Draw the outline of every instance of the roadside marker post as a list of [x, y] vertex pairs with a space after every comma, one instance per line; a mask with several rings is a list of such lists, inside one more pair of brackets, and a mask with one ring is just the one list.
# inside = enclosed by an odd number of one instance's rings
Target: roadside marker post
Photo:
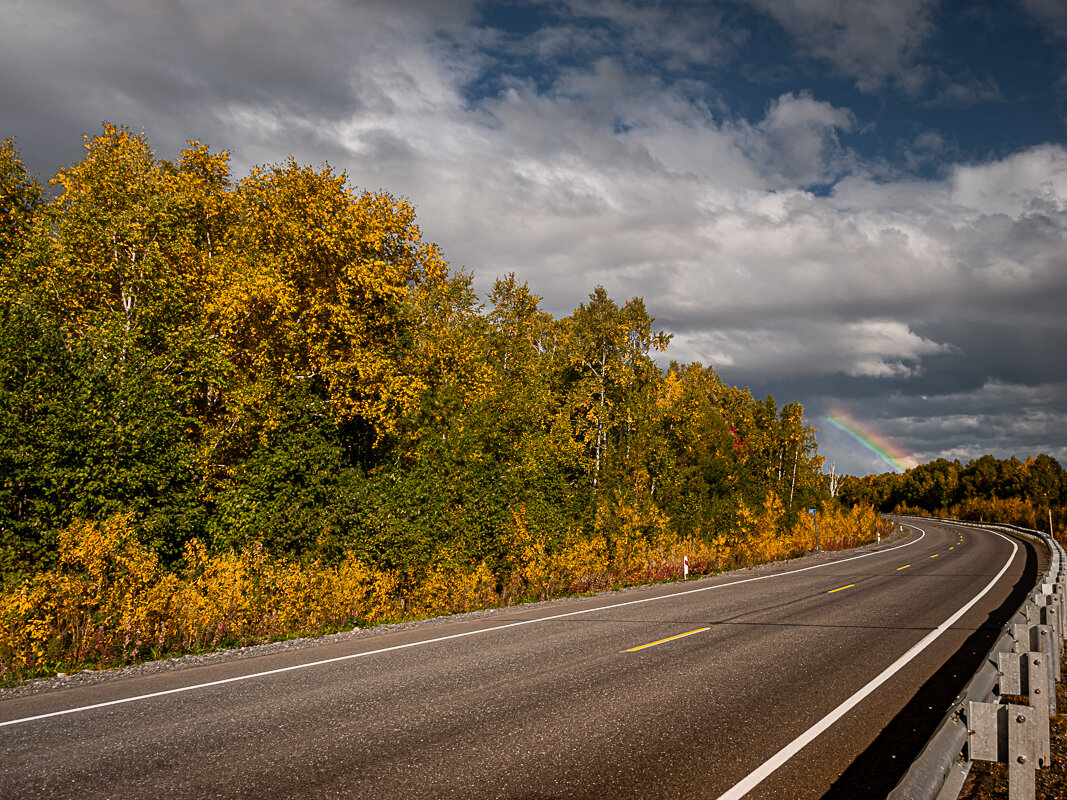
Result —
[[818, 530], [818, 523], [817, 508], [812, 508], [808, 509], [808, 513], [814, 517], [815, 523], [815, 551], [819, 551]]
[[683, 559], [683, 580], [686, 580], [688, 575], [689, 569], [689, 563], [688, 556], [684, 554]]

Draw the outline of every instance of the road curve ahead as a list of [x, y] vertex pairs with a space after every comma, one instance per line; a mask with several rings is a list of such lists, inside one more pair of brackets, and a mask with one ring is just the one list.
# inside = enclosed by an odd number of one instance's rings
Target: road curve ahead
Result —
[[438, 798], [797, 798], [885, 796], [988, 647], [1000, 625], [1034, 583], [1038, 558], [1032, 545], [995, 533], [924, 522], [877, 546], [710, 578], [362, 633], [342, 642], [0, 701], [0, 798], [269, 797]]

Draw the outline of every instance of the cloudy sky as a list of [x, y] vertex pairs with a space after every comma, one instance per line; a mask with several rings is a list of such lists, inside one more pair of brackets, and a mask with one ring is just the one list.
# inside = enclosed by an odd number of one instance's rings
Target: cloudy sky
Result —
[[660, 327], [675, 334], [668, 357], [711, 364], [730, 382], [804, 404], [827, 459], [851, 474], [888, 471], [893, 465], [832, 423], [843, 419], [900, 462], [1051, 453], [1067, 466], [1067, 6], [1062, 0], [786, 0], [472, 2], [468, 0], [226, 0], [0, 0], [0, 136], [14, 135], [29, 167], [44, 177], [79, 158], [82, 133], [96, 134], [103, 120], [146, 131], [160, 159], [174, 157], [188, 138], [233, 151], [234, 174], [287, 157], [344, 170], [354, 185], [403, 195], [417, 206], [421, 227], [454, 267], [467, 266], [484, 296], [493, 279], [514, 270], [557, 316], [567, 314], [600, 283], [619, 301], [641, 295]]

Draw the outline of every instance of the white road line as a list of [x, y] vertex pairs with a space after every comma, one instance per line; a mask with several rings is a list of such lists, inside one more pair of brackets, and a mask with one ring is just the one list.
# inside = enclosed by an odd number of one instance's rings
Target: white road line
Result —
[[669, 594], [618, 603], [610, 605], [525, 620], [393, 646], [243, 675], [93, 704], [1, 722], [0, 728], [48, 718], [61, 716], [211, 687], [366, 657], [522, 626], [566, 618], [727, 588], [741, 584], [786, 576], [890, 552], [915, 544], [926, 536], [925, 531], [915, 526], [909, 525], [921, 534], [918, 538], [900, 545], [843, 559], [784, 572], [743, 579], [722, 584], [685, 590]]
[[739, 800], [788, 761], [916, 657], [958, 620], [994, 587], [1010, 566], [1019, 548], [1017, 544], [1001, 534], [990, 531], [1012, 544], [1012, 552], [1007, 561], [990, 583], [965, 605], [901, 656], [881, 673], [814, 725], [779, 751], [716, 800]]

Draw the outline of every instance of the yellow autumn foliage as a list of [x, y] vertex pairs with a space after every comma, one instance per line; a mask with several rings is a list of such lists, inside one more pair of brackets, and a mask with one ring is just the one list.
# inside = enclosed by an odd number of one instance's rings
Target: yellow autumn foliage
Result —
[[407, 348], [400, 343], [413, 336], [412, 288], [439, 284], [448, 271], [435, 245], [423, 242], [410, 204], [385, 193], [355, 192], [342, 174], [300, 166], [291, 158], [283, 165], [257, 169], [239, 182], [234, 198], [234, 220], [213, 267], [214, 285], [205, 310], [239, 370], [228, 397], [231, 426], [271, 426], [281, 392], [310, 379], [323, 384], [332, 414], [339, 419], [360, 417], [373, 423], [380, 433], [395, 433], [400, 419], [415, 408], [424, 387]]
[[409, 611], [413, 616], [432, 616], [461, 613], [499, 605], [499, 595], [496, 588], [496, 577], [484, 561], [472, 567], [449, 564], [441, 564], [431, 569], [416, 587]]
[[[681, 578], [685, 556], [694, 575], [794, 557], [814, 548], [814, 520], [805, 513], [793, 527], [784, 526], [781, 501], [771, 492], [758, 510], [742, 509], [736, 536], [673, 537], [664, 516], [654, 506], [621, 502], [598, 518], [591, 533], [575, 527], [553, 540], [530, 529], [525, 508], [516, 509], [508, 534], [508, 571], [503, 585], [486, 562], [467, 564], [444, 561], [420, 573], [398, 574], [371, 568], [350, 553], [331, 564], [271, 558], [258, 542], [238, 552], [209, 553], [197, 539], [188, 543], [178, 569], [165, 569], [155, 554], [137, 541], [132, 515], [118, 515], [102, 523], [76, 522], [59, 534], [59, 563], [0, 596], [0, 682], [57, 671], [62, 665], [118, 665], [165, 654], [185, 653], [313, 635], [386, 620], [466, 612], [500, 605]], [[825, 510], [819, 515], [819, 544], [823, 550], [837, 550], [869, 542], [884, 525], [873, 509], [858, 507], [847, 511]]]
[[54, 569], [39, 573], [0, 598], [0, 679], [5, 681], [49, 671], [59, 664], [120, 664], [165, 653], [197, 652], [223, 645], [244, 645], [300, 635], [314, 635], [355, 625], [357, 620], [371, 622], [400, 614], [396, 576], [369, 568], [351, 556], [329, 566], [317, 561], [307, 564], [268, 558], [260, 546], [211, 556], [195, 539], [186, 548], [183, 562], [177, 572], [164, 569], [155, 555], [136, 540], [130, 515], [121, 515], [102, 523], [75, 523], [60, 534], [60, 561]]

